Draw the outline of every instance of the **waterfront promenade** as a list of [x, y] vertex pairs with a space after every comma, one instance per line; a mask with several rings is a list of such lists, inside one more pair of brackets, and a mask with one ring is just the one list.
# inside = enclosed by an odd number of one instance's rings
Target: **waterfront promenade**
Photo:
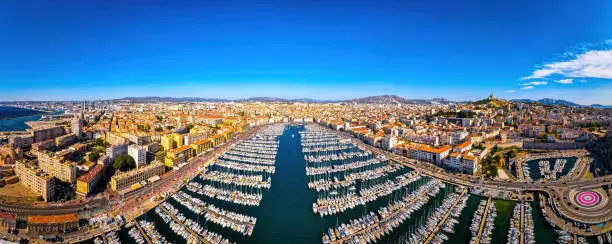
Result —
[[520, 205], [520, 216], [519, 235], [519, 242], [520, 244], [524, 244], [525, 238], [525, 228], [524, 224], [525, 220], [525, 214], [524, 216], [525, 208], [524, 202], [525, 201], [521, 200]]

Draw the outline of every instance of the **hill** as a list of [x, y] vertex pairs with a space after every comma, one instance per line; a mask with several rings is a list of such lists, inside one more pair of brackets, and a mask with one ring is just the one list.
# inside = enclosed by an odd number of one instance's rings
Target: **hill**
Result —
[[607, 109], [612, 108], [612, 105], [607, 105], [597, 104], [593, 104], [591, 105], [590, 106], [590, 107], [602, 109]]
[[344, 101], [344, 103], [348, 103], [367, 104], [404, 104], [409, 102], [405, 99], [399, 96], [393, 95], [381, 95], [379, 96], [370, 96], [366, 97], [347, 100]]
[[231, 100], [223, 99], [210, 98], [188, 97], [177, 98], [173, 97], [159, 97], [154, 96], [150, 97], [126, 97], [118, 99], [113, 99], [112, 101], [138, 102], [228, 102]]
[[288, 99], [273, 97], [250, 97], [252, 98], [232, 100], [235, 102], [264, 102], [285, 103], [333, 103], [338, 102], [340, 101], [330, 100], [321, 100], [306, 98], [292, 99]]
[[507, 106], [510, 102], [506, 100], [492, 97], [491, 95], [489, 98], [484, 99], [472, 102], [471, 103], [475, 105], [487, 105], [499, 108]]
[[455, 103], [452, 101], [448, 100], [444, 98], [422, 99], [408, 99], [395, 95], [382, 95], [378, 96], [371, 96], [360, 98], [345, 100], [344, 103], [353, 104], [444, 104]]
[[555, 105], [573, 107], [577, 107], [582, 106], [582, 105], [569, 101], [565, 100], [548, 98], [544, 98], [542, 99], [537, 100], [527, 99], [515, 99], [511, 100], [512, 102], [533, 103], [540, 103], [546, 105]]

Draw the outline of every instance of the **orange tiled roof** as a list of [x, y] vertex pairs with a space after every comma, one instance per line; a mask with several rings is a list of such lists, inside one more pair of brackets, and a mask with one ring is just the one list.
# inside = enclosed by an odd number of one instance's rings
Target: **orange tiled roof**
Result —
[[456, 146], [459, 148], [465, 148], [472, 144], [472, 142], [468, 140], [467, 140], [462, 143]]
[[192, 148], [188, 145], [185, 145], [181, 147], [175, 149], [176, 151], [174, 152], [179, 153], [180, 153], [187, 150], [191, 149]]
[[40, 216], [29, 216], [28, 219], [28, 223], [62, 223], [78, 221], [79, 220], [76, 214], [63, 214], [65, 215], [60, 215]]
[[474, 161], [476, 157], [473, 156], [469, 154], [470, 153], [466, 151], [465, 153], [464, 151], [463, 158], [466, 160]]
[[101, 172], [101, 171], [104, 167], [105, 166], [101, 164], [97, 164], [96, 166], [85, 174], [79, 177], [78, 180], [85, 182], [88, 182], [92, 180], [97, 174]]
[[450, 148], [450, 146], [446, 145], [443, 146], [438, 148], [435, 148], [431, 146], [427, 145], [422, 145], [424, 146], [421, 146], [420, 150], [426, 152], [440, 154], [444, 152], [449, 150]]
[[193, 143], [193, 144], [197, 145], [201, 145], [207, 142], [211, 141], [210, 138], [206, 138], [206, 139], [199, 140]]

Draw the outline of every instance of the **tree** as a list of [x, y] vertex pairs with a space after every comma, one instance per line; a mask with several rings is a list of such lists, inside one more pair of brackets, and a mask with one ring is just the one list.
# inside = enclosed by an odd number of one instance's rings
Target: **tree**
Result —
[[472, 147], [475, 149], [484, 150], [486, 148], [482, 143], [474, 146]]
[[125, 171], [132, 169], [136, 167], [136, 163], [134, 159], [130, 156], [126, 154], [122, 154], [122, 155], [117, 156], [114, 161], [113, 166], [116, 170]]
[[186, 131], [190, 131], [193, 127], [194, 129], [194, 125], [192, 124], [187, 124], [185, 128], [188, 130]]
[[150, 126], [147, 124], [143, 125], [137, 125], [138, 130], [145, 132], [149, 132], [150, 130]]
[[98, 146], [105, 147], [109, 144], [105, 141], [103, 140], [105, 139], [99, 138], [98, 137], [95, 141], [95, 145]]
[[96, 149], [88, 155], [88, 158], [90, 162], [97, 162], [98, 158], [99, 160], [100, 154], [100, 150], [98, 149]]
[[93, 152], [89, 154], [90, 155], [86, 157], [89, 159], [89, 162], [94, 162], [98, 161], [99, 157], [100, 159], [100, 154], [96, 153], [96, 151], [93, 151]]

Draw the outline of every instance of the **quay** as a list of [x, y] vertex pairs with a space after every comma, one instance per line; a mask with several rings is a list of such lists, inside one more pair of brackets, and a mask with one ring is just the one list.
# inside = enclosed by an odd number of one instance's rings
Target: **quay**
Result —
[[488, 211], [492, 201], [492, 197], [489, 197], [483, 214], [480, 225], [477, 238], [475, 240], [475, 244], [479, 244], [480, 243], [480, 239], [482, 235], [483, 230], [486, 223], [486, 218], [488, 214]]
[[134, 220], [135, 226], [138, 228], [145, 240], [148, 244], [152, 244], [152, 242], [146, 233], [142, 228], [138, 222], [139, 221]]
[[520, 216], [519, 235], [519, 242], [520, 244], [524, 244], [525, 236], [524, 237], [525, 228], [524, 224], [525, 218], [525, 207], [524, 202], [525, 201], [521, 200], [520, 205]]
[[199, 234], [194, 232], [192, 229], [184, 225], [185, 224], [175, 217], [175, 215], [168, 211], [165, 207], [160, 205], [159, 207], [175, 221], [183, 227], [193, 235], [197, 237], [202, 243], [206, 243], [206, 244], [210, 243]]
[[427, 239], [425, 240], [424, 244], [426, 244], [430, 243], [433, 238], [434, 238], [436, 233], [438, 232], [440, 228], [447, 220], [451, 214], [452, 211], [464, 195], [467, 193], [468, 189], [469, 188], [465, 188], [460, 194], [457, 198], [454, 203], [448, 210], [445, 215], [435, 228], [429, 235]]

